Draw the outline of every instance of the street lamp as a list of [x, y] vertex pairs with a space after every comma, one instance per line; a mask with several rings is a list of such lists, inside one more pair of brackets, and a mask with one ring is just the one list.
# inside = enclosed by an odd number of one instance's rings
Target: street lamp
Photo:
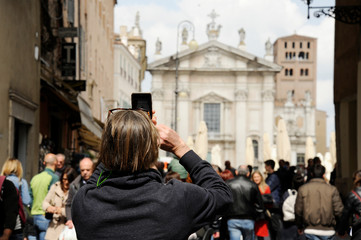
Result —
[[180, 36], [179, 35], [180, 29], [182, 29], [182, 44], [186, 44], [186, 43], [188, 36], [188, 32], [191, 31], [192, 33], [192, 39], [189, 43], [188, 45], [191, 50], [195, 50], [198, 46], [198, 45], [194, 38], [195, 32], [195, 28], [193, 23], [187, 20], [183, 20], [178, 24], [177, 29], [177, 43], [176, 47], [175, 68], [176, 66], [175, 73], [175, 104], [174, 125], [174, 130], [177, 131], [178, 101], [178, 96], [179, 92], [178, 85], [178, 77], [179, 59], [178, 55], [179, 51], [179, 40]]
[[358, 3], [358, 5], [349, 5], [343, 6], [339, 5], [335, 6], [311, 6], [313, 0], [300, 0], [306, 3], [308, 7], [308, 13], [307, 17], [309, 20], [310, 16], [310, 9], [314, 9], [318, 10], [314, 12], [314, 16], [318, 18], [322, 16], [326, 16], [334, 18], [334, 19], [347, 24], [361, 24], [361, 7]]

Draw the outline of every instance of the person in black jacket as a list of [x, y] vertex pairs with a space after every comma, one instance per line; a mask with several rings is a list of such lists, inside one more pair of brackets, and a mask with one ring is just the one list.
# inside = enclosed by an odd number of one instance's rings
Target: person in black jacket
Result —
[[348, 195], [344, 207], [341, 219], [340, 220], [340, 225], [339, 229], [338, 234], [344, 237], [349, 229], [349, 219], [352, 214], [352, 239], [361, 239], [361, 170], [357, 170], [353, 175], [353, 180], [354, 188]]
[[249, 174], [250, 176], [249, 168], [245, 165], [241, 165], [238, 169], [238, 175], [234, 178], [227, 181], [228, 186], [231, 188], [233, 197], [233, 203], [229, 210], [227, 214], [228, 221], [227, 222], [230, 240], [239, 240], [242, 234], [244, 240], [251, 240], [255, 239], [255, 235], [254, 228], [255, 220], [263, 216], [264, 211], [264, 207], [261, 195], [257, 184], [249, 180]]
[[0, 240], [7, 240], [11, 238], [11, 237], [15, 238], [21, 236], [22, 236], [22, 230], [16, 230], [15, 232], [16, 219], [19, 213], [18, 198], [16, 187], [14, 185], [10, 180], [5, 179], [0, 190]]
[[[78, 239], [108, 239], [157, 240], [162, 239], [183, 240], [214, 219], [215, 215], [219, 213], [232, 202], [231, 191], [209, 163], [200, 159], [185, 143], [176, 132], [164, 125], [157, 125], [153, 114], [153, 123], [146, 113], [140, 110], [120, 110], [115, 112], [111, 110], [104, 127], [101, 143], [99, 158], [100, 163], [85, 186], [81, 187], [73, 200], [72, 209], [72, 218]], [[187, 183], [172, 179], [166, 184], [162, 181], [162, 177], [155, 165], [158, 159], [159, 147], [180, 157], [180, 162], [190, 174], [193, 184]]]

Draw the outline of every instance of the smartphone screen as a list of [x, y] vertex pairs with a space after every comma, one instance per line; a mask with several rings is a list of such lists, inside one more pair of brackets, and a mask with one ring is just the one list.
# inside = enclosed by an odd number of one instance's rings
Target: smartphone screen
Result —
[[132, 109], [136, 110], [139, 109], [146, 111], [151, 119], [152, 119], [152, 100], [151, 93], [132, 93], [131, 97], [132, 105]]

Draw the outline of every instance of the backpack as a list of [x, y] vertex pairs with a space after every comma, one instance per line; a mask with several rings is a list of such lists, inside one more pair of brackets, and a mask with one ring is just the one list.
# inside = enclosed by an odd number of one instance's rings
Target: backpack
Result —
[[284, 200], [282, 208], [283, 216], [283, 220], [286, 221], [294, 221], [295, 219], [295, 213], [294, 208], [296, 200], [297, 195], [297, 191], [293, 189], [288, 189], [288, 197]]
[[[18, 199], [19, 213], [18, 213], [21, 220], [22, 225], [24, 225], [26, 222], [25, 212], [24, 212], [22, 200], [21, 195], [16, 187], [15, 188], [17, 192]], [[2, 199], [2, 195], [3, 191], [2, 186], [3, 188], [3, 184], [6, 178], [6, 176], [0, 176], [0, 199]]]

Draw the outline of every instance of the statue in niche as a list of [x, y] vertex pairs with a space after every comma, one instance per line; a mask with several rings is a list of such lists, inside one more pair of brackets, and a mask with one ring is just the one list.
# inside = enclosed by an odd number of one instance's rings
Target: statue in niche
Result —
[[273, 55], [272, 50], [273, 52], [272, 46], [272, 42], [271, 44], [270, 39], [267, 39], [269, 40], [265, 43], [266, 55]]
[[162, 46], [162, 42], [158, 39], [160, 38], [157, 38], [156, 45], [156, 54], [161, 54]]

